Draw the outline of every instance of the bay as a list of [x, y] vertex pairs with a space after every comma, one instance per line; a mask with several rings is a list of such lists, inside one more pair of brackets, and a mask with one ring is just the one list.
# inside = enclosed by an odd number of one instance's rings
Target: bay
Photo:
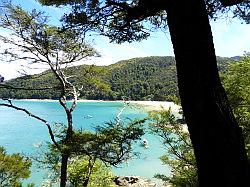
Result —
[[[0, 107], [0, 145], [5, 147], [8, 153], [21, 153], [25, 155], [29, 155], [36, 154], [39, 148], [36, 148], [36, 145], [39, 145], [50, 140], [46, 126], [42, 123], [33, 118], [30, 117], [23, 112], [14, 110], [10, 108]], [[108, 121], [112, 120], [122, 111], [120, 116], [122, 120], [143, 118], [147, 115], [145, 111], [135, 107], [128, 106], [123, 110], [124, 106], [124, 102], [79, 102], [76, 109], [73, 114], [74, 118], [74, 125], [76, 128], [80, 128], [84, 130], [92, 130], [97, 125], [101, 125]], [[116, 175], [127, 175], [140, 176], [157, 181], [152, 177], [157, 173], [170, 174], [170, 169], [162, 165], [159, 157], [164, 153], [164, 149], [158, 137], [154, 136], [147, 132], [142, 139], [146, 138], [150, 144], [148, 150], [140, 146], [140, 142], [138, 142], [133, 146], [134, 150], [140, 153], [139, 158], [132, 158], [128, 163], [120, 165], [112, 170]], [[16, 100], [12, 103], [18, 106], [27, 109], [33, 113], [47, 120], [51, 123], [66, 123], [66, 116], [64, 112], [57, 101], [24, 101]], [[25, 182], [32, 182], [36, 184], [36, 186], [40, 186], [46, 177], [45, 172], [37, 168], [35, 164], [33, 164], [31, 177]]]

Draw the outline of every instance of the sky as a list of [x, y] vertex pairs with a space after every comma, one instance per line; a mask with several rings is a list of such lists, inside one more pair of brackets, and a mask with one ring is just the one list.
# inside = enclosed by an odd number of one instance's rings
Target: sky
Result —
[[[146, 40], [139, 42], [119, 44], [114, 44], [109, 42], [108, 38], [103, 37], [96, 35], [91, 38], [95, 39], [92, 45], [101, 55], [101, 57], [89, 60], [82, 62], [89, 64], [93, 63], [97, 65], [108, 65], [122, 60], [139, 57], [154, 56], [174, 56], [173, 50], [169, 33], [161, 31], [152, 33], [150, 37]], [[216, 22], [212, 21], [211, 24], [213, 35], [215, 48], [217, 56], [227, 57], [238, 56], [244, 55], [245, 52], [250, 52], [250, 25], [245, 24], [241, 24], [239, 20], [234, 19], [230, 20], [227, 20], [217, 20]], [[66, 8], [60, 9], [53, 7], [43, 7], [35, 0], [13, 0], [13, 3], [21, 5], [23, 9], [30, 11], [34, 8], [45, 12], [51, 17], [50, 19], [52, 24], [58, 24], [58, 21], [63, 13], [68, 10]], [[4, 76], [7, 80], [21, 75], [17, 72], [22, 68], [19, 64], [1, 62], [0, 75]], [[42, 70], [37, 70], [33, 72], [38, 72]], [[0, 48], [3, 47], [1, 44]], [[2, 32], [0, 29], [0, 34]]]

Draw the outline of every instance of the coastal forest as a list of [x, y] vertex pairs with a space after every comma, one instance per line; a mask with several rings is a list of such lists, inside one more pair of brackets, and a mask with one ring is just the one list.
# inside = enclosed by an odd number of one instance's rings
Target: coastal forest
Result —
[[[178, 91], [176, 71], [175, 61], [174, 57], [168, 56], [165, 57], [154, 56], [150, 57], [135, 58], [127, 60], [123, 60], [108, 66], [101, 66], [83, 65], [71, 67], [66, 70], [66, 73], [76, 75], [70, 80], [76, 85], [83, 86], [84, 90], [80, 91], [79, 99], [100, 100], [123, 100], [121, 99], [133, 100], [177, 101], [178, 96]], [[55, 85], [58, 83], [51, 71], [46, 71], [40, 74], [24, 76], [4, 82], [10, 87], [7, 89], [1, 89], [0, 96], [2, 98], [27, 99], [58, 99], [60, 93], [56, 91]], [[226, 57], [217, 57], [219, 70], [222, 72], [226, 71], [229, 64], [240, 58], [238, 57], [234, 57], [230, 58]], [[91, 76], [85, 76], [91, 70]], [[33, 91], [32, 88], [41, 88]], [[26, 88], [26, 90], [18, 89], [16, 88]]]
[[[249, 154], [249, 116], [249, 53], [242, 57], [225, 58], [216, 56], [210, 19], [216, 20], [231, 15], [248, 24], [250, 23], [249, 12], [249, 0], [191, 0], [187, 1], [177, 0], [170, 1], [158, 0], [86, 0], [82, 1], [56, 0], [38, 0], [36, 5], [45, 6], [45, 10], [56, 7], [62, 10], [61, 19], [50, 21], [48, 15], [39, 8], [29, 11], [26, 6], [17, 5], [12, 1], [6, 0], [0, 2], [0, 32], [0, 40], [5, 48], [0, 51], [1, 61], [14, 63], [27, 62], [29, 66], [44, 65], [48, 69], [40, 74], [26, 75], [10, 80], [5, 80], [4, 75], [0, 75], [0, 105], [4, 112], [12, 109], [26, 115], [43, 125], [50, 140], [35, 158], [26, 157], [18, 153], [8, 153], [8, 147], [0, 147], [0, 156], [1, 168], [0, 185], [19, 187], [23, 185], [22, 181], [30, 176], [32, 160], [40, 163], [52, 172], [50, 176], [50, 187], [54, 182], [62, 187], [68, 186], [91, 187], [112, 187], [115, 183], [121, 186], [121, 181], [113, 175], [110, 169], [128, 161], [138, 155], [133, 149], [133, 145], [139, 141], [147, 150], [147, 141], [141, 141], [143, 136], [148, 133], [156, 135], [161, 140], [155, 148], [164, 147], [165, 154], [160, 157], [162, 163], [171, 168], [171, 175], [160, 171], [154, 177], [163, 180], [164, 184], [178, 187], [237, 186], [248, 187], [250, 175]], [[106, 66], [84, 65], [74, 66], [85, 59], [98, 57], [99, 53], [92, 46], [87, 37], [94, 33], [107, 38], [113, 43], [138, 42], [147, 39], [154, 30], [161, 30], [169, 32], [175, 56], [156, 56], [128, 59]], [[103, 124], [96, 124], [90, 131], [84, 123], [78, 128], [75, 124], [84, 120], [84, 115], [78, 121], [75, 117], [78, 99], [111, 100], [123, 100], [123, 107], [113, 119]], [[175, 115], [169, 110], [153, 111], [141, 119], [123, 119], [119, 116], [129, 104], [128, 100], [172, 101], [182, 106]], [[26, 106], [19, 105], [17, 99], [56, 99], [66, 120], [54, 122], [50, 118], [56, 118], [58, 112], [42, 114]], [[125, 177], [132, 183], [139, 179]], [[9, 127], [13, 120], [2, 126]], [[21, 124], [25, 122], [21, 120], [17, 120]], [[32, 187], [37, 184], [27, 184]], [[87, 118], [94, 118], [90, 114]], [[106, 111], [112, 111], [111, 107]]]

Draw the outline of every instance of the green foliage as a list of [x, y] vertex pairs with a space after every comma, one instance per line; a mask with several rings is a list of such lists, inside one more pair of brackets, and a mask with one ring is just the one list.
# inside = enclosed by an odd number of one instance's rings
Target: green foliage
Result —
[[21, 180], [26, 179], [30, 176], [30, 174], [31, 160], [24, 157], [19, 154], [14, 154], [8, 155], [3, 147], [0, 147], [0, 186], [3, 187], [11, 187], [9, 186], [16, 187], [21, 187]]
[[[89, 66], [85, 65], [68, 68], [65, 72], [65, 75], [69, 76], [71, 75], [70, 81], [75, 84], [79, 88], [83, 87], [86, 88], [80, 91], [80, 98], [87, 99], [94, 99], [113, 100], [122, 99], [122, 97], [126, 97], [132, 100], [164, 100], [177, 102], [179, 97], [178, 94], [176, 72], [174, 57], [147, 57], [143, 58], [137, 58], [121, 61], [115, 64], [108, 66]], [[4, 82], [6, 85], [10, 85], [13, 87], [36, 88], [48, 88], [52, 87], [51, 89], [39, 90], [27, 90], [7, 89], [1, 88], [0, 98], [11, 98], [24, 99], [28, 98], [33, 99], [57, 99], [60, 95], [59, 90], [57, 91], [58, 80], [56, 80], [51, 72], [47, 71], [35, 76], [26, 76]], [[225, 72], [231, 59], [218, 57], [219, 66], [220, 72]]]
[[[60, 151], [54, 144], [50, 144], [47, 150], [43, 151], [44, 153], [39, 155], [39, 158], [35, 158], [41, 163], [42, 167], [48, 168], [51, 172], [51, 181], [56, 182], [60, 176], [61, 158], [62, 153], [69, 155], [68, 173], [69, 179], [74, 185], [79, 186], [88, 184], [93, 186], [110, 186], [112, 174], [111, 175], [109, 167], [104, 167], [104, 162], [106, 166], [115, 166], [128, 160], [133, 156], [138, 154], [133, 152], [133, 143], [141, 138], [144, 133], [144, 129], [143, 124], [146, 120], [136, 120], [123, 123], [117, 119], [117, 120], [108, 122], [104, 125], [96, 127], [93, 131], [88, 131], [74, 130], [70, 141], [66, 145], [65, 140], [67, 130], [65, 129], [57, 133], [58, 143], [60, 146]], [[80, 165], [84, 166], [81, 169]]]
[[118, 98], [125, 96], [133, 100], [165, 100], [167, 96], [172, 95], [177, 95], [177, 85], [176, 83], [177, 79], [176, 77], [175, 62], [173, 57], [148, 57], [144, 58], [136, 58], [125, 61], [122, 61], [110, 66], [111, 70], [108, 79], [112, 89], [117, 93]]
[[35, 184], [34, 183], [31, 183], [27, 184], [27, 187], [35, 187]]
[[112, 180], [114, 176], [111, 171], [111, 168], [105, 165], [102, 161], [96, 159], [92, 166], [91, 164], [90, 166], [91, 159], [90, 161], [87, 156], [85, 157], [75, 158], [71, 160], [68, 166], [68, 179], [73, 186], [79, 187], [83, 186], [84, 182], [87, 180], [88, 176], [89, 170], [91, 170], [91, 174], [89, 180], [89, 187], [113, 187], [113, 180]]
[[[50, 71], [46, 71], [38, 75], [21, 77], [15, 80], [8, 81], [0, 85], [2, 98], [16, 98], [21, 99], [25, 98], [38, 99], [58, 99], [61, 95], [61, 90], [63, 86], [62, 81], [74, 81], [74, 70], [66, 67], [71, 67], [74, 62], [78, 62], [90, 56], [97, 56], [98, 54], [92, 47], [83, 40], [83, 36], [79, 33], [71, 29], [66, 30], [52, 25], [48, 25], [48, 17], [44, 15], [44, 13], [34, 10], [30, 12], [26, 12], [19, 6], [12, 5], [11, 3], [4, 3], [1, 7], [0, 22], [0, 28], [7, 29], [10, 35], [0, 35], [0, 41], [7, 44], [8, 48], [0, 53], [2, 60], [9, 62], [20, 62], [20, 60], [28, 61], [31, 65], [36, 64], [42, 64], [44, 68], [50, 69]], [[81, 67], [78, 73], [82, 73], [81, 78], [87, 82], [90, 73], [91, 65], [85, 68]], [[72, 94], [65, 92], [65, 97], [72, 98]], [[68, 82], [65, 87], [69, 87]]]
[[96, 127], [95, 132], [90, 132], [75, 130], [72, 139], [72, 144], [69, 144], [67, 148], [69, 152], [73, 155], [88, 155], [92, 157], [97, 158], [106, 163], [112, 165], [116, 165], [130, 158], [132, 151], [132, 145], [135, 141], [139, 140], [144, 133], [143, 126], [144, 120], [136, 120], [128, 122], [124, 124], [118, 120], [108, 122], [104, 125]]
[[237, 121], [239, 124], [243, 129], [243, 133], [245, 140], [248, 156], [249, 158], [250, 156], [250, 57], [246, 55], [246, 56], [241, 58], [241, 60], [237, 62], [231, 63], [228, 69], [228, 71], [221, 75], [223, 84], [227, 93], [232, 109]]
[[164, 164], [170, 166], [172, 170], [172, 176], [168, 177], [163, 174], [156, 174], [155, 177], [172, 184], [174, 186], [178, 187], [182, 187], [186, 186], [189, 187], [193, 187], [197, 186], [198, 177], [197, 176], [197, 169], [195, 159], [191, 142], [187, 130], [183, 124], [178, 123], [175, 116], [171, 112], [171, 110], [162, 110], [158, 111], [150, 112], [148, 117], [150, 121], [149, 125], [153, 133], [161, 137], [164, 146], [166, 147], [167, 153], [160, 157], [163, 163]]
[[[162, 174], [156, 174], [155, 177], [172, 184], [173, 186], [180, 187], [187, 186], [194, 187], [198, 186], [197, 177], [197, 170], [192, 146], [190, 141], [189, 136], [187, 129], [183, 128], [183, 124], [179, 124], [176, 120], [176, 117], [169, 111], [150, 112], [149, 116], [151, 131], [156, 134], [162, 138], [163, 143], [166, 147], [167, 153], [160, 157], [163, 163], [164, 164], [170, 166], [172, 169], [172, 175], [169, 177]], [[239, 124], [243, 129], [247, 152], [249, 157], [250, 153], [250, 125], [250, 86], [250, 57], [246, 55], [245, 57], [242, 57], [241, 61], [229, 63], [229, 67], [223, 67], [222, 73], [221, 77], [234, 113]]]
[[44, 13], [38, 11], [34, 9], [30, 12], [26, 12], [19, 6], [15, 6], [10, 3], [5, 3], [2, 7], [1, 5], [2, 14], [0, 14], [0, 27], [8, 30], [13, 35], [17, 37], [24, 43], [22, 44], [18, 43], [11, 38], [3, 36], [0, 37], [4, 43], [12, 44], [19, 48], [19, 50], [24, 54], [20, 55], [13, 53], [12, 48], [8, 48], [2, 55], [11, 55], [12, 60], [22, 59], [23, 60], [29, 60], [35, 63], [45, 63], [51, 66], [55, 66], [58, 64], [67, 64], [81, 60], [89, 56], [96, 55], [96, 51], [83, 41], [80, 33], [78, 33], [71, 29], [63, 30], [59, 27], [48, 25], [48, 16], [45, 16]]
[[[51, 6], [54, 5], [71, 7], [71, 10], [62, 19], [67, 26], [75, 27], [83, 32], [92, 31], [96, 31], [103, 35], [108, 36], [112, 42], [118, 42], [116, 43], [139, 41], [147, 38], [152, 30], [158, 29], [162, 29], [166, 30], [166, 19], [167, 14], [165, 10], [169, 5], [167, 1], [157, 0], [152, 1], [148, 0], [124, 0], [120, 1], [114, 0], [82, 0], [84, 1], [75, 0], [71, 1], [67, 0], [39, 0], [42, 4]], [[207, 13], [213, 20], [223, 16], [225, 12], [230, 12], [233, 16], [241, 19], [248, 23], [250, 22], [249, 13], [249, 1], [238, 1], [239, 5], [228, 8], [222, 5], [221, 0], [206, 0]], [[234, 1], [222, 1], [225, 2], [229, 2], [233, 4]], [[230, 15], [227, 13], [226, 16]]]

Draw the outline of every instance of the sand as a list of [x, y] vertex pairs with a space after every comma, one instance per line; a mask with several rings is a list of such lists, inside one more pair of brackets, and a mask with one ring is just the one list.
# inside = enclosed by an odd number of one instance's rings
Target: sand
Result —
[[159, 110], [163, 109], [167, 110], [167, 109], [171, 108], [172, 111], [177, 112], [179, 111], [181, 107], [172, 102], [162, 101], [128, 101], [132, 104], [135, 104], [145, 107], [145, 109], [150, 110]]

